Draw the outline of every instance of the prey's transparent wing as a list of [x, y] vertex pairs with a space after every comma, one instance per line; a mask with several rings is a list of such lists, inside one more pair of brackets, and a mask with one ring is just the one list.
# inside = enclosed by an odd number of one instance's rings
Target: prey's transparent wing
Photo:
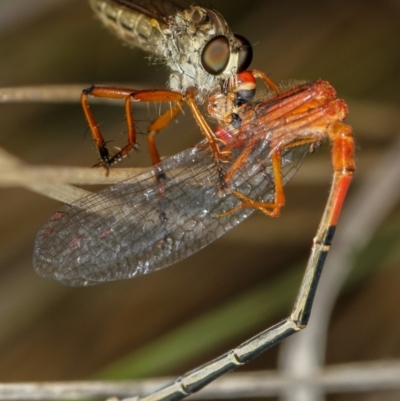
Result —
[[[227, 189], [222, 191], [219, 184], [219, 175], [212, 155], [206, 143], [202, 142], [195, 147], [180, 153], [143, 173], [70, 205], [63, 206], [39, 232], [35, 242], [34, 259], [35, 270], [42, 276], [59, 280], [65, 284], [79, 286], [129, 278], [157, 270], [182, 260], [215, 240], [249, 216], [254, 209], [245, 208], [221, 218], [218, 217], [242, 202]], [[259, 140], [253, 148], [248, 160], [236, 174], [228, 186], [255, 200], [272, 200], [274, 195], [274, 181], [271, 168], [269, 142], [265, 138]], [[293, 149], [283, 151], [282, 170], [285, 183], [293, 176], [308, 149], [307, 145]], [[241, 151], [243, 146], [233, 149], [231, 163], [226, 165], [228, 170]], [[161, 185], [156, 178], [162, 171], [166, 180]]]

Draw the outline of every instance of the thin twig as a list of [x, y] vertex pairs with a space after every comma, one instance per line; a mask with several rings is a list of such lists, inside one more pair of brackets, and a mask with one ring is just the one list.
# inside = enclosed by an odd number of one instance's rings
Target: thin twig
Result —
[[[0, 88], [0, 103], [64, 103], [71, 103], [78, 104], [83, 89], [91, 85], [88, 83], [81, 83], [83, 84], [47, 85], [12, 87]], [[121, 100], [116, 99], [94, 98], [90, 102], [97, 103], [104, 103], [117, 105], [121, 104]], [[112, 83], [109, 85], [132, 88], [132, 91], [135, 90], [143, 89], [143, 85], [131, 83], [120, 84], [116, 83]], [[138, 103], [139, 106], [144, 106], [144, 104]]]
[[[147, 170], [146, 168], [110, 168], [107, 175], [106, 169], [98, 168], [90, 168], [59, 166], [36, 166], [25, 163], [21, 160], [0, 147], [0, 165], [1, 169], [0, 180], [0, 187], [24, 187], [48, 197], [66, 203], [71, 203], [91, 193], [67, 184], [80, 185], [111, 185], [128, 179]], [[315, 169], [313, 163], [308, 163], [308, 166], [303, 167], [303, 171], [294, 181], [292, 185], [302, 185], [306, 181], [308, 185], [311, 183], [317, 184], [325, 181], [325, 172], [321, 169]]]
[[66, 203], [70, 203], [90, 194], [90, 192], [67, 184], [69, 183], [85, 185], [112, 184], [129, 178], [143, 171], [143, 169], [110, 169], [107, 176], [105, 169], [79, 168], [51, 166], [33, 166], [26, 164], [0, 147], [0, 165], [1, 169], [0, 182], [0, 187], [11, 187], [22, 186], [46, 196], [60, 201]]
[[59, 102], [66, 103], [77, 103], [80, 97], [82, 90], [86, 85], [74, 84], [76, 85], [56, 85], [34, 86], [15, 87], [5, 88], [0, 88], [0, 103], [40, 102], [59, 103]]
[[[318, 373], [306, 378], [299, 378], [270, 371], [262, 371], [243, 373], [233, 373], [214, 382], [200, 392], [191, 396], [192, 399], [226, 399], [249, 398], [261, 398], [277, 396], [290, 386], [304, 384], [321, 387], [328, 393], [342, 393], [376, 391], [400, 389], [400, 361], [395, 361], [337, 365], [325, 368]], [[0, 400], [15, 400], [19, 399], [34, 400], [74, 399], [81, 398], [104, 398], [112, 396], [123, 397], [141, 393], [145, 393], [165, 385], [172, 378], [156, 378], [158, 379], [131, 381], [130, 382], [86, 381], [73, 382], [11, 383], [0, 384]]]

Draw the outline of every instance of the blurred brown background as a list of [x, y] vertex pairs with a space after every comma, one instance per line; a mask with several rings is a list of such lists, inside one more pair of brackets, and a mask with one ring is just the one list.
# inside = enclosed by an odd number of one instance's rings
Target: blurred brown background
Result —
[[[199, 253], [166, 270], [136, 279], [88, 288], [68, 288], [36, 276], [30, 262], [36, 233], [60, 203], [22, 189], [2, 187], [0, 201], [0, 381], [72, 380], [88, 378], [125, 355], [157, 341], [172, 330], [253, 289], [262, 282], [272, 282], [306, 259], [325, 201], [331, 173], [327, 145], [310, 156], [287, 188], [287, 203], [280, 218], [273, 220], [256, 213], [243, 224]], [[319, 78], [328, 79], [350, 106], [349, 121], [356, 135], [358, 171], [350, 197], [400, 132], [400, 2], [394, 0], [377, 2], [249, 1], [245, 2], [214, 0], [211, 4], [222, 13], [236, 32], [243, 34], [254, 44], [255, 57], [253, 67], [267, 72], [274, 81], [297, 79], [315, 80]], [[84, 87], [94, 83], [126, 82], [135, 87], [164, 87], [168, 72], [161, 65], [149, 66], [144, 54], [127, 48], [106, 31], [94, 17], [85, 0], [53, 1], [2, 0], [0, 4], [0, 87], [28, 85], [80, 83]], [[386, 254], [385, 243], [399, 243], [399, 237], [388, 236], [376, 258], [383, 265], [376, 273], [360, 281], [341, 297], [332, 320], [327, 345], [328, 364], [400, 358], [400, 317], [398, 312], [400, 279], [399, 254]], [[80, 166], [91, 166], [97, 159], [79, 104], [3, 104], [0, 108], [0, 145], [28, 163]], [[162, 154], [170, 155], [197, 142], [200, 138], [187, 112], [158, 142]], [[237, 337], [158, 374], [174, 376], [219, 355], [279, 319], [264, 321]], [[121, 144], [125, 139], [122, 107], [95, 105], [94, 109], [106, 136]], [[273, 369], [276, 365], [277, 349], [272, 349], [245, 369]], [[400, 395], [387, 392], [382, 394], [329, 396], [334, 400], [397, 399]], [[144, 145], [140, 154], [131, 157], [123, 166], [149, 165]], [[139, 109], [138, 119], [150, 121], [157, 107]], [[398, 207], [380, 230], [390, 229], [400, 216]], [[241, 325], [238, 315], [231, 326]]]

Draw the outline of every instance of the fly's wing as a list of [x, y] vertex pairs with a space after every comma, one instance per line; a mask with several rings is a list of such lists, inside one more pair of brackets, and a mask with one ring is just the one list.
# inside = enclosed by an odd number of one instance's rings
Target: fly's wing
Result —
[[148, 17], [157, 19], [157, 20], [166, 24], [168, 17], [175, 15], [179, 11], [183, 10], [191, 5], [190, 1], [182, 0], [173, 0], [175, 1], [167, 0], [108, 0], [111, 2], [116, 4], [138, 12], [148, 16]]
[[[221, 218], [217, 217], [242, 203], [237, 197], [220, 188], [218, 171], [208, 146], [204, 143], [165, 160], [160, 164], [137, 176], [60, 209], [41, 230], [36, 238], [34, 254], [34, 268], [42, 276], [58, 280], [65, 284], [77, 286], [98, 284], [102, 282], [129, 278], [157, 270], [182, 260], [212, 242], [242, 221], [254, 211], [250, 208], [245, 208]], [[257, 141], [245, 165], [237, 173], [229, 186], [256, 200], [272, 201], [274, 194], [274, 182], [270, 161], [270, 152], [268, 139]], [[294, 175], [309, 147], [304, 146], [282, 152], [282, 170], [285, 184]], [[242, 152], [239, 148], [232, 151], [233, 160]], [[166, 180], [156, 182], [161, 170]]]

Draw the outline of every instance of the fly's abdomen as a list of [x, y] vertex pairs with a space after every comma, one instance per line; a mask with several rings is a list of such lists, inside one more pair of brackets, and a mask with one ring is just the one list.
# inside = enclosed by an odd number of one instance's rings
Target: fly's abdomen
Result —
[[123, 6], [112, 0], [88, 0], [91, 6], [104, 25], [112, 32], [125, 42], [131, 45], [139, 48], [147, 52], [153, 53], [156, 56], [164, 56], [165, 42], [160, 30], [159, 22], [141, 13]]

